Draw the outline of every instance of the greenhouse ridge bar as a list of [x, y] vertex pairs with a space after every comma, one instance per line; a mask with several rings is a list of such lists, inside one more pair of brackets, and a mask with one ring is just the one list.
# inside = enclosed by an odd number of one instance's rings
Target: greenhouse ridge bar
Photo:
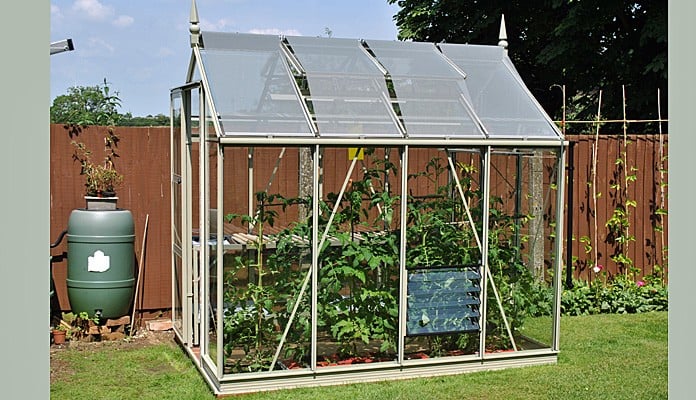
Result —
[[[192, 0], [190, 35], [192, 51], [185, 84], [171, 91], [173, 323], [176, 336], [217, 395], [300, 387], [440, 375], [556, 362], [559, 349], [560, 288], [563, 232], [565, 139], [528, 90], [507, 55], [505, 38], [496, 46], [200, 32], [196, 7]], [[535, 301], [541, 295], [553, 298], [551, 309], [537, 309]], [[270, 173], [255, 172], [255, 165], [273, 165]], [[279, 170], [297, 180], [276, 179]], [[512, 164], [517, 176], [501, 175]]]

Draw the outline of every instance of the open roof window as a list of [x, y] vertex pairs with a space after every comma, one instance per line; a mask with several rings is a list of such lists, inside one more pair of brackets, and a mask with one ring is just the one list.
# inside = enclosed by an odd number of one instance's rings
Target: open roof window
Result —
[[414, 137], [420, 136], [451, 137], [471, 136], [479, 138], [484, 136], [481, 127], [474, 121], [475, 117], [467, 105], [468, 95], [463, 74], [447, 62], [432, 43], [428, 43], [369, 40], [367, 45], [388, 72], [393, 83], [398, 105], [409, 136]]
[[351, 39], [336, 39], [309, 37], [287, 37], [288, 42], [306, 74], [309, 87], [310, 100], [320, 136], [401, 136], [391, 104], [384, 74], [363, 48], [360, 41]]
[[313, 135], [300, 99], [297, 94], [291, 73], [283, 55], [280, 42], [277, 36], [207, 32], [203, 35], [204, 47], [201, 51], [202, 64], [215, 109], [219, 116], [225, 135], [245, 134], [250, 135]]

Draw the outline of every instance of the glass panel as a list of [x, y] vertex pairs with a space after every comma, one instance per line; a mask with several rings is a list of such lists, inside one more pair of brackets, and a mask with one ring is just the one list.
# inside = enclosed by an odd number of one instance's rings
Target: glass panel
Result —
[[463, 136], [484, 137], [483, 133], [474, 122], [465, 103], [469, 97], [463, 76], [453, 68], [431, 43], [405, 42], [370, 40], [366, 44], [390, 74], [397, 100], [398, 108], [409, 136], [459, 137]]
[[[374, 362], [393, 362], [396, 358], [396, 348], [398, 341], [399, 258], [400, 204], [400, 183], [399, 152], [395, 149], [367, 148], [363, 149], [325, 148], [323, 152], [323, 190], [325, 194], [321, 201], [320, 244], [323, 248], [319, 255], [318, 293], [317, 350], [316, 360], [318, 367]], [[351, 179], [344, 189], [343, 197], [337, 198], [347, 179]], [[327, 236], [322, 238], [330, 219]]]
[[173, 317], [173, 327], [178, 331], [180, 335], [183, 335], [183, 300], [182, 293], [183, 279], [182, 258], [180, 254], [174, 254], [173, 261], [173, 278], [174, 292]]
[[195, 56], [192, 56], [193, 61], [194, 63], [194, 67], [193, 67], [191, 79], [187, 79], [187, 83], [195, 82], [199, 82], [202, 80], [199, 66], [198, 66]]
[[172, 162], [172, 221], [173, 253], [173, 280], [174, 302], [172, 306], [173, 326], [183, 336], [183, 302], [182, 293], [183, 289], [182, 268], [182, 204], [181, 164], [182, 150], [181, 148], [182, 134], [182, 103], [181, 92], [172, 93], [171, 102], [171, 130], [172, 152], [171, 156]]
[[[493, 284], [489, 280], [486, 326], [486, 352], [493, 353], [516, 350], [547, 349], [552, 346], [553, 319], [553, 258], [556, 218], [556, 189], [558, 173], [556, 169], [557, 158], [555, 152], [536, 150], [522, 151], [511, 149], [496, 149], [491, 160], [491, 206], [489, 226], [489, 263]], [[500, 304], [496, 300], [494, 287], [501, 299]], [[512, 335], [512, 340], [508, 332], [508, 327]]]
[[[450, 153], [441, 149], [411, 148], [409, 152], [409, 181], [407, 241], [407, 268], [408, 272], [407, 321], [405, 344], [405, 359], [441, 357], [476, 354], [480, 347], [480, 315], [482, 270], [481, 265], [481, 253], [475, 237], [481, 233], [480, 206], [480, 153], [475, 149]], [[457, 176], [453, 174], [450, 165], [455, 165]]]
[[181, 252], [182, 240], [182, 234], [181, 230], [182, 224], [182, 166], [181, 162], [182, 156], [182, 127], [181, 123], [182, 113], [182, 105], [181, 94], [178, 93], [172, 96], [171, 133], [171, 139], [172, 147], [171, 151], [172, 169], [172, 194], [173, 232], [174, 246], [179, 248]]
[[280, 42], [278, 36], [204, 32], [203, 37], [206, 48], [201, 50], [202, 62], [208, 81], [215, 107], [223, 126], [224, 134], [294, 135], [312, 135], [300, 102], [293, 87], [292, 79], [281, 51]]
[[504, 49], [498, 46], [484, 46], [449, 44], [439, 44], [441, 51], [467, 74], [466, 82], [471, 98], [471, 104], [491, 137], [506, 137], [529, 138], [540, 137], [557, 138], [559, 135], [522, 85], [509, 59], [504, 53]]
[[[311, 333], [310, 290], [300, 291], [311, 264], [311, 220], [307, 214], [307, 189], [311, 194], [311, 186], [301, 188], [298, 179], [276, 179], [280, 176], [299, 177], [303, 148], [264, 147], [260, 148], [224, 147], [225, 164], [224, 197], [224, 231], [223, 310], [224, 374], [232, 374], [273, 370], [307, 368], [310, 362], [310, 337]], [[254, 174], [246, 173], [250, 155]], [[294, 305], [299, 302], [297, 309], [293, 314]]]
[[[200, 137], [200, 88], [197, 88], [190, 91], [190, 98], [191, 106], [190, 110], [191, 116], [190, 124], [191, 136], [196, 139]], [[193, 169], [194, 175], [198, 176], [198, 168]], [[192, 158], [196, 160], [199, 161], [197, 156]], [[199, 190], [195, 189], [193, 190], [196, 192]], [[199, 207], [193, 207], [197, 209]]]
[[325, 136], [333, 135], [348, 136], [402, 136], [391, 116], [391, 107], [384, 75], [366, 53], [359, 40], [304, 37], [289, 37], [288, 41], [294, 53], [306, 72], [310, 96], [320, 135]]
[[182, 169], [181, 163], [182, 121], [183, 112], [182, 107], [182, 92], [178, 90], [171, 94], [171, 110], [170, 121], [172, 130], [171, 134], [172, 146], [172, 166], [173, 172], [181, 177]]
[[[218, 248], [220, 235], [218, 233], [217, 221], [218, 217], [217, 208], [218, 181], [217, 176], [218, 167], [217, 160], [218, 144], [214, 142], [208, 142], [208, 160], [207, 160], [209, 171], [208, 181], [206, 186], [209, 191], [208, 204], [208, 237], [205, 243], [208, 247], [209, 262], [207, 266], [207, 274], [206, 291], [207, 297], [200, 307], [204, 309], [203, 315], [205, 315], [206, 327], [208, 333], [207, 348], [207, 354], [213, 363], [218, 364], [218, 353], [219, 349], [218, 340], [220, 330], [219, 325], [220, 302], [217, 300], [221, 297], [218, 291], [218, 282], [220, 275], [219, 261], [217, 252]], [[206, 108], [206, 116], [209, 111]]]
[[[185, 331], [189, 337], [187, 338], [196, 346], [200, 346], [201, 333], [202, 310], [200, 306], [204, 302], [201, 297], [203, 283], [200, 279], [200, 262], [199, 217], [200, 213], [199, 201], [200, 173], [199, 175], [200, 159], [199, 155], [200, 147], [200, 128], [199, 124], [200, 104], [200, 89], [197, 87], [187, 92], [191, 96], [186, 98], [189, 102], [184, 111], [191, 116], [185, 120], [189, 125], [187, 129], [187, 140], [188, 152], [187, 156], [191, 163], [189, 175], [191, 185], [184, 190], [190, 190], [190, 200], [187, 195], [188, 207], [191, 211], [188, 222], [191, 231], [185, 234], [191, 234], [192, 249], [184, 249], [189, 252], [188, 257], [191, 262], [191, 269], [187, 271], [184, 277], [187, 283], [185, 293], [193, 293], [193, 296], [186, 296], [186, 304]], [[186, 270], [189, 265], [184, 265]], [[181, 183], [185, 185], [186, 181]]]

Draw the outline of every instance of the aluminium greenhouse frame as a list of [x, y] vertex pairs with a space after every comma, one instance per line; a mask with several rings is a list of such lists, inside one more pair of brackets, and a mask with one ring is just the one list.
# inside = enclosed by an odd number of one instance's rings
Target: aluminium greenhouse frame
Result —
[[[546, 323], [549, 334], [546, 343], [519, 349], [505, 313], [489, 264], [492, 183], [493, 158], [511, 156], [518, 160], [517, 177], [521, 174], [519, 158], [528, 157], [531, 166], [545, 152], [552, 157], [548, 196], [553, 223], [548, 233], [536, 236], [563, 238], [565, 139], [528, 90], [512, 66], [503, 47], [385, 42], [322, 38], [290, 38], [199, 31], [195, 2], [191, 18], [191, 59], [185, 84], [171, 91], [172, 141], [172, 317], [176, 337], [217, 395], [290, 388], [451, 374], [520, 366], [555, 363], [559, 349], [562, 240], [549, 241], [549, 282], [553, 294], [552, 309]], [[372, 363], [324, 366], [320, 358], [319, 309], [328, 306], [320, 303], [321, 255], [326, 241], [341, 247], [328, 233], [359, 158], [357, 149], [387, 149], [396, 153], [394, 191], [403, 194], [414, 190], [409, 172], [416, 163], [408, 158], [421, 150], [441, 153], [457, 201], [461, 199], [462, 224], [471, 227], [473, 248], [480, 258], [472, 275], [479, 293], [466, 299], [478, 301], [467, 332], [478, 341], [469, 353], [423, 358], [406, 355], [407, 339], [420, 336], [407, 321], [410, 294], [407, 243], [408, 200], [398, 201], [398, 228], [392, 232], [398, 239], [396, 286], [397, 327], [393, 358]], [[225, 338], [230, 309], [225, 285], [227, 254], [244, 255], [254, 251], [255, 242], [260, 253], [274, 245], [262, 232], [231, 234], [225, 218], [232, 191], [246, 193], [249, 216], [254, 212], [256, 154], [281, 149], [266, 189], [270, 187], [285, 152], [309, 152], [311, 202], [308, 206], [309, 236], [305, 239], [307, 265], [289, 298], [296, 298], [286, 324], [277, 330], [278, 345], [269, 368], [234, 373], [227, 367]], [[423, 115], [410, 104], [428, 96], [415, 92], [407, 101], [405, 88], [416, 89], [442, 81], [473, 92], [477, 84], [455, 54], [462, 49], [494, 54], [510, 91], [521, 94], [516, 104], [525, 103], [529, 114], [507, 118], [505, 109], [484, 112], [480, 101], [466, 93], [452, 100], [463, 114], [437, 116], [438, 110], [425, 108]], [[339, 194], [326, 226], [319, 226], [324, 182], [322, 153], [335, 149], [352, 149], [346, 173], [338, 182]], [[278, 367], [282, 349], [303, 297], [308, 299], [307, 363], [296, 369]], [[470, 152], [477, 167], [481, 194], [479, 232], [458, 174], [456, 154]], [[244, 70], [244, 61], [261, 52], [268, 68], [258, 74], [269, 78], [258, 87], [269, 103], [257, 105], [256, 112], [228, 112], [227, 105], [244, 103], [255, 77]], [[336, 116], [323, 108], [335, 101], [326, 82], [339, 83], [346, 78], [353, 89], [368, 81], [370, 90], [345, 94], [343, 115]], [[499, 312], [512, 349], [502, 352], [489, 352], [487, 330], [492, 328], [487, 316]], [[351, 72], [322, 70], [331, 67], [344, 68], [333, 61], [321, 65], [323, 54], [342, 56], [350, 52], [353, 64]], [[236, 148], [245, 156], [246, 173], [235, 173]], [[404, 53], [413, 58], [410, 72], [397, 63]], [[229, 184], [231, 175], [245, 177], [247, 185]], [[214, 65], [215, 57], [226, 59], [230, 64]], [[295, 102], [291, 108], [273, 101]], [[426, 102], [437, 102], [438, 98], [428, 97]]]

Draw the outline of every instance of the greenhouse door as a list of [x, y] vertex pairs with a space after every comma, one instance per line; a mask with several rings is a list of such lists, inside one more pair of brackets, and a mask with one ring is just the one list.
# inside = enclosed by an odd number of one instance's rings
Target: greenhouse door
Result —
[[199, 327], [201, 319], [199, 292], [199, 278], [198, 257], [193, 234], [195, 229], [191, 211], [193, 202], [192, 195], [192, 171], [196, 168], [192, 153], [197, 145], [198, 117], [193, 116], [191, 110], [198, 110], [199, 89], [197, 84], [174, 89], [171, 93], [171, 167], [172, 227], [172, 313], [173, 327], [182, 342], [191, 347], [198, 346], [200, 335]]

